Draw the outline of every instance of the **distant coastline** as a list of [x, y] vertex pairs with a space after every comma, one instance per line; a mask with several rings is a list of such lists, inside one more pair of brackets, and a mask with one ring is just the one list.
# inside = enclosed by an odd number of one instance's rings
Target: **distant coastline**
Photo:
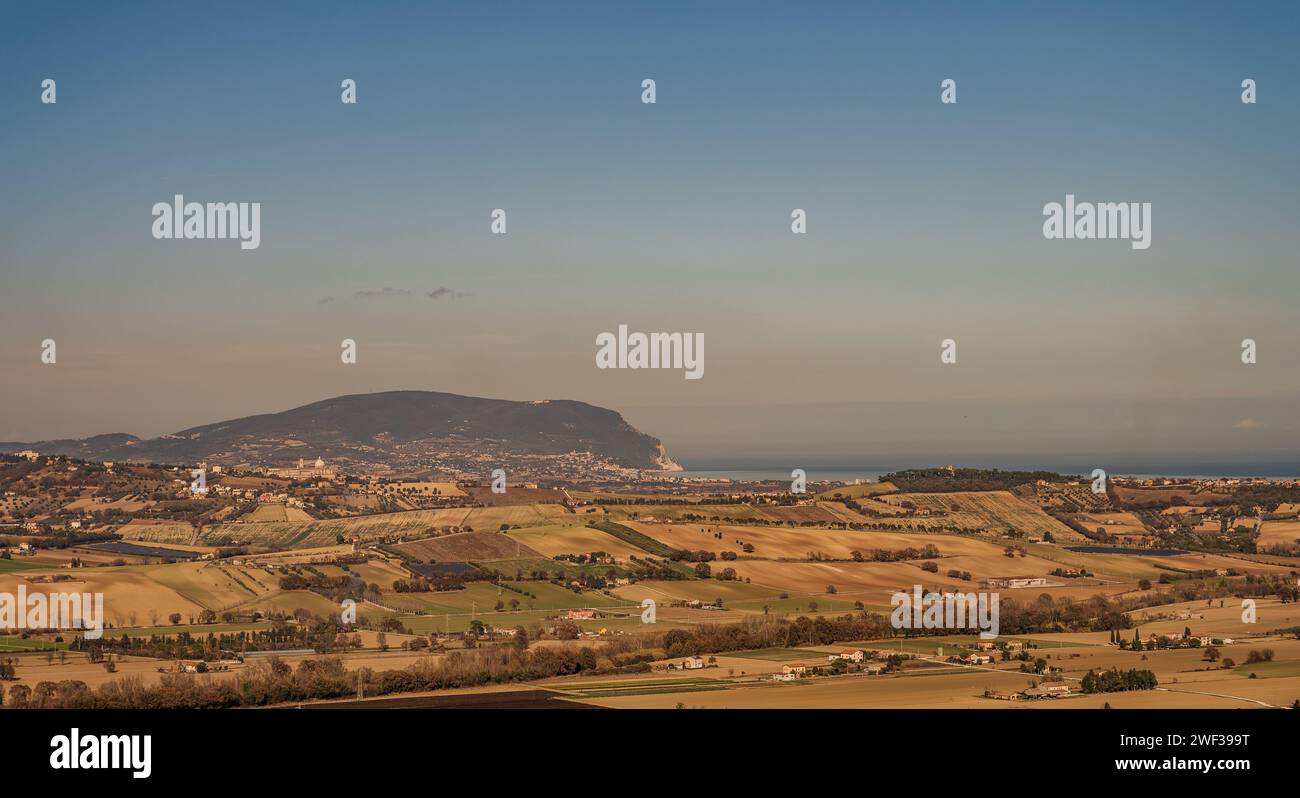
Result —
[[[1216, 463], [1120, 464], [1064, 465], [1058, 464], [957, 462], [958, 467], [993, 468], [1008, 470], [1048, 470], [1063, 474], [1089, 475], [1093, 468], [1104, 468], [1110, 476], [1136, 478], [1222, 479], [1244, 478], [1288, 480], [1300, 478], [1300, 463]], [[683, 470], [671, 475], [680, 478], [716, 478], [742, 481], [790, 480], [793, 468], [803, 468], [809, 481], [875, 482], [884, 474], [915, 467], [936, 467], [936, 463], [906, 463], [894, 467], [866, 466], [859, 468], [842, 465], [795, 464], [787, 466], [748, 463], [732, 464], [716, 461], [688, 461], [681, 461]]]

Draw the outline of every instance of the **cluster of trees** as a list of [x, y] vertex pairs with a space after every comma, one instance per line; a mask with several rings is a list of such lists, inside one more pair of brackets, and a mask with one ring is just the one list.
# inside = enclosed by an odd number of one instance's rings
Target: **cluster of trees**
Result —
[[[70, 643], [70, 650], [87, 652], [92, 660], [105, 653], [136, 655], [164, 659], [195, 659], [213, 661], [228, 655], [251, 651], [275, 651], [309, 648], [321, 653], [359, 647], [360, 641], [351, 630], [340, 625], [336, 619], [314, 617], [305, 610], [298, 610], [296, 624], [278, 617], [269, 629], [202, 635], [182, 631], [175, 635], [129, 636], [125, 634], [116, 637], [107, 633], [97, 641], [79, 637]], [[386, 631], [405, 632], [403, 625], [393, 617], [382, 621], [375, 627]], [[366, 619], [359, 619], [363, 628], [371, 626]]]
[[920, 548], [909, 547], [895, 550], [875, 549], [870, 552], [870, 560], [874, 562], [892, 562], [921, 559], [934, 559], [941, 556], [939, 549], [934, 544], [927, 544]]
[[701, 562], [696, 565], [694, 569], [694, 575], [699, 579], [714, 579], [722, 581], [740, 581], [740, 577], [735, 569], [731, 567], [725, 567], [715, 571], [706, 563]]
[[1144, 650], [1149, 651], [1169, 649], [1196, 648], [1201, 647], [1201, 640], [1197, 637], [1190, 636], [1190, 630], [1185, 630], [1182, 637], [1178, 638], [1162, 635], [1149, 639], [1144, 643], [1141, 638], [1140, 630], [1135, 630], [1132, 642], [1122, 638], [1117, 629], [1112, 632], [1112, 641], [1124, 650], [1140, 651]]
[[1150, 690], [1158, 687], [1158, 681], [1153, 671], [1132, 669], [1121, 672], [1117, 667], [1110, 670], [1098, 672], [1091, 670], [1082, 678], [1082, 692], [1086, 694], [1140, 690]]
[[1099, 596], [1081, 601], [1065, 598], [1057, 599], [1045, 593], [1032, 602], [1022, 602], [1005, 600], [1000, 603], [1000, 627], [1003, 634], [1011, 635], [1052, 632], [1103, 631], [1130, 628], [1132, 624], [1126, 613], [1129, 608], [1126, 603]]
[[457, 575], [445, 575], [447, 576], [419, 577], [394, 580], [392, 587], [395, 592], [401, 593], [445, 592], [464, 589], [466, 581]]
[[660, 644], [668, 657], [690, 656], [722, 652], [817, 644], [824, 645], [843, 641], [860, 640], [892, 636], [892, 627], [886, 618], [876, 614], [861, 613], [834, 618], [819, 617], [814, 620], [802, 616], [792, 621], [771, 616], [764, 616], [726, 625], [705, 625], [692, 629], [673, 629], [663, 633]]
[[1270, 482], [1261, 484], [1249, 484], [1238, 487], [1231, 500], [1238, 505], [1251, 507], [1258, 506], [1270, 513], [1276, 511], [1279, 505], [1285, 503], [1300, 503], [1300, 487], [1296, 487], [1279, 483]]
[[368, 596], [377, 599], [383, 594], [378, 584], [367, 584], [360, 578], [351, 574], [332, 576], [309, 572], [307, 573], [290, 573], [280, 578], [279, 585], [282, 590], [309, 590], [336, 602], [349, 598], [356, 600]]
[[601, 551], [594, 551], [589, 553], [565, 554], [558, 554], [551, 558], [560, 561], [565, 561], [572, 562], [576, 564], [614, 564], [615, 558], [607, 552]]
[[1077, 569], [1067, 569], [1058, 567], [1050, 572], [1050, 575], [1062, 578], [1073, 578], [1090, 577], [1094, 575], [1084, 567]]
[[682, 580], [688, 578], [687, 574], [671, 565], [666, 561], [658, 561], [648, 557], [641, 557], [634, 555], [629, 555], [628, 562], [634, 576], [638, 578], [660, 580]]
[[1247, 660], [1247, 664], [1256, 664], [1266, 662], [1271, 662], [1274, 658], [1274, 653], [1272, 649], [1265, 648], [1261, 650], [1251, 650], [1248, 655]]
[[717, 559], [717, 554], [711, 551], [701, 550], [690, 551], [688, 550], [674, 550], [670, 556], [673, 561], [679, 561], [702, 563], [712, 562]]
[[1040, 480], [1051, 482], [1065, 482], [1066, 477], [1051, 471], [1006, 471], [995, 469], [958, 468], [951, 470], [943, 468], [905, 470], [881, 476], [878, 481], [892, 483], [905, 493], [931, 493], [961, 491], [985, 491], [1010, 490], [1023, 484], [1033, 484]]

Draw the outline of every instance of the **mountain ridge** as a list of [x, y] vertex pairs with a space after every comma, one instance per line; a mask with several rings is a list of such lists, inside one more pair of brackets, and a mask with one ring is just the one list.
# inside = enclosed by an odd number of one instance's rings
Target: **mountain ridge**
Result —
[[421, 453], [481, 452], [520, 457], [584, 453], [631, 468], [679, 470], [658, 440], [630, 426], [618, 412], [571, 399], [521, 401], [475, 397], [435, 391], [404, 390], [336, 396], [279, 412], [258, 414], [196, 426], [147, 440], [123, 432], [76, 439], [0, 443], [0, 452], [30, 449], [45, 454], [72, 456], [89, 460], [115, 460], [180, 464], [207, 461], [226, 464], [251, 463], [258, 465], [286, 464], [307, 454], [373, 464], [418, 459]]

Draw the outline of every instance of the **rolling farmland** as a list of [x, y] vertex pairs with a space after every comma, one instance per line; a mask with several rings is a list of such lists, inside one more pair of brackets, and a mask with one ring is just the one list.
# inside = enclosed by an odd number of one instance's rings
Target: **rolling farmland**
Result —
[[394, 549], [423, 562], [460, 562], [541, 556], [536, 551], [524, 545], [522, 541], [497, 532], [468, 532], [413, 541], [396, 545]]

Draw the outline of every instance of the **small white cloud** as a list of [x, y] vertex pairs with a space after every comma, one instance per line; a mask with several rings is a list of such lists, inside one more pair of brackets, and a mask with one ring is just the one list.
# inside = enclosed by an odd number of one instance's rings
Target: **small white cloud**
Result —
[[1264, 425], [1252, 418], [1244, 418], [1233, 424], [1233, 429], [1248, 430], [1255, 430], [1263, 427]]

